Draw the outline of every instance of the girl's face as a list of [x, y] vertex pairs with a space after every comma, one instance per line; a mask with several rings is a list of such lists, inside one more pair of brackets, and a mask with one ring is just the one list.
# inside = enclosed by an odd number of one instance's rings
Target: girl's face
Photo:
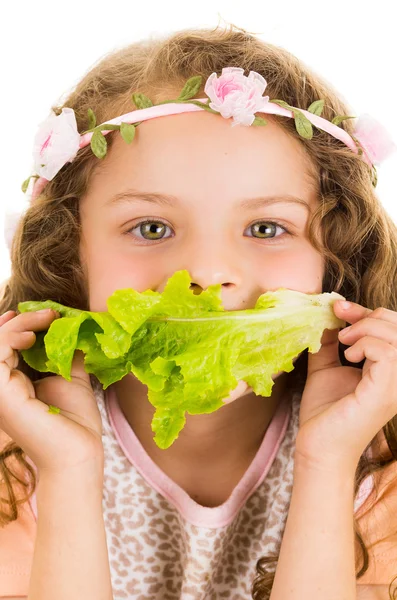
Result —
[[[88, 193], [81, 199], [82, 236], [80, 249], [82, 261], [87, 273], [90, 311], [107, 311], [106, 299], [116, 290], [131, 287], [140, 292], [150, 289], [161, 292], [174, 272], [187, 269], [198, 292], [210, 285], [222, 283], [222, 299], [226, 311], [253, 308], [260, 294], [283, 287], [307, 293], [322, 293], [323, 259], [306, 238], [310, 213], [318, 203], [317, 191], [310, 179], [310, 165], [298, 140], [293, 139], [265, 114], [267, 126], [231, 126], [231, 121], [203, 111], [156, 118], [144, 122], [137, 127], [135, 139], [129, 146], [115, 131], [113, 145], [92, 179]], [[299, 198], [302, 202], [287, 201], [270, 203], [269, 198], [282, 196]]]

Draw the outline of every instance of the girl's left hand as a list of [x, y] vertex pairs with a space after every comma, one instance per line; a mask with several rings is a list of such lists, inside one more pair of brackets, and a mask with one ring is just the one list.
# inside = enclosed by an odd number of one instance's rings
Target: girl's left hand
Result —
[[[324, 331], [319, 352], [313, 354], [309, 352], [307, 377], [301, 400], [299, 426], [296, 442], [296, 458], [300, 457], [304, 462], [319, 468], [347, 467], [354, 471], [363, 452], [384, 425], [397, 414], [397, 313], [386, 308], [369, 309], [353, 302], [347, 310], [341, 309], [339, 300], [333, 304], [336, 317], [353, 324], [346, 334], [337, 329]], [[349, 362], [358, 363], [365, 359], [362, 369], [341, 365], [338, 352], [338, 338], [343, 344], [351, 346], [344, 353]]]

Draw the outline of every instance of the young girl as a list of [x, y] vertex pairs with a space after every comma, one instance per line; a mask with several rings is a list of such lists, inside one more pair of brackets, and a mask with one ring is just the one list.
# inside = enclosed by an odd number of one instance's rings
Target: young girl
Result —
[[[389, 585], [397, 575], [397, 229], [375, 195], [374, 165], [381, 152], [355, 126], [350, 110], [323, 80], [290, 54], [235, 27], [227, 29], [181, 31], [165, 39], [140, 42], [106, 56], [83, 79], [40, 131], [36, 143], [36, 176], [30, 180], [31, 203], [14, 236], [11, 255], [12, 271], [0, 304], [0, 381], [1, 468], [0, 597], [36, 600], [185, 599], [367, 599], [389, 598]], [[225, 310], [252, 309], [261, 294], [284, 287], [308, 293], [337, 292], [353, 303], [346, 309], [335, 301], [335, 316], [354, 326], [349, 330], [324, 330], [320, 352], [299, 354], [290, 373], [275, 373], [271, 397], [259, 397], [242, 381], [225, 401], [225, 407], [210, 414], [186, 415], [186, 426], [168, 450], [157, 448], [150, 426], [154, 412], [145, 387], [131, 373], [104, 391], [98, 380], [85, 372], [82, 351], [75, 352], [71, 381], [28, 368], [19, 351], [33, 346], [36, 332], [47, 330], [56, 313], [16, 313], [19, 301], [48, 299], [83, 310], [107, 311], [106, 299], [118, 288], [162, 291], [173, 272], [188, 269], [194, 294], [220, 283]], [[48, 412], [50, 403], [60, 408], [59, 415]], [[94, 126], [114, 122], [101, 133]]]

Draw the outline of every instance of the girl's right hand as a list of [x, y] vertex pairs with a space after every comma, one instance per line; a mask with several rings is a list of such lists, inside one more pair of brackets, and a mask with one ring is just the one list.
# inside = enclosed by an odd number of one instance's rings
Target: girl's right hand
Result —
[[[10, 311], [0, 316], [0, 428], [20, 446], [41, 472], [59, 473], [79, 466], [90, 460], [94, 468], [103, 468], [102, 421], [88, 373], [84, 370], [84, 354], [80, 351], [75, 352], [71, 370], [72, 381], [68, 381], [59, 375], [48, 376], [33, 383], [22, 371], [17, 369], [19, 361], [18, 350], [28, 349], [35, 343], [36, 337], [34, 331], [45, 331], [58, 315], [51, 310], [46, 312], [28, 312], [16, 315], [15, 311]], [[53, 405], [61, 409], [60, 413], [49, 413], [49, 405]]]

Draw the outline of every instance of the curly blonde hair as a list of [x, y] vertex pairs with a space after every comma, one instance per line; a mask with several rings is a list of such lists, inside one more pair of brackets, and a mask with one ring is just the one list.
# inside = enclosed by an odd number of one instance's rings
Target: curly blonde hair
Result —
[[[335, 115], [351, 115], [350, 109], [329, 85], [285, 49], [262, 41], [243, 29], [231, 25], [225, 28], [183, 30], [167, 37], [140, 41], [107, 54], [82, 79], [61, 105], [52, 107], [57, 116], [65, 106], [74, 108], [79, 132], [89, 129], [88, 108], [94, 109], [99, 124], [133, 110], [131, 97], [134, 92], [143, 92], [156, 103], [164, 99], [176, 98], [188, 78], [200, 74], [204, 82], [214, 72], [220, 73], [224, 66], [237, 66], [260, 73], [267, 81], [266, 96], [283, 100], [293, 106], [307, 109], [314, 100], [325, 99], [323, 117], [331, 121]], [[313, 138], [307, 141], [297, 133], [293, 119], [279, 118], [277, 124], [302, 144], [315, 167], [321, 202], [311, 218], [308, 236], [314, 248], [323, 254], [325, 262], [323, 292], [337, 291], [348, 299], [373, 309], [380, 306], [397, 311], [397, 228], [377, 198], [372, 182], [373, 174], [361, 158], [332, 136], [315, 128]], [[79, 200], [87, 191], [91, 176], [100, 163], [89, 146], [81, 150], [74, 161], [65, 165], [21, 218], [11, 249], [12, 274], [3, 286], [0, 313], [16, 309], [19, 302], [27, 300], [51, 300], [83, 310], [89, 310], [86, 276], [80, 263], [79, 250], [80, 233]], [[36, 487], [35, 472], [26, 460], [23, 450], [11, 441], [0, 453], [1, 476], [9, 497], [2, 500], [8, 507], [7, 512], [0, 511], [0, 525], [4, 526], [18, 517], [18, 505], [30, 499]], [[368, 474], [381, 474], [387, 466], [397, 460], [397, 417], [393, 417], [382, 429], [389, 450], [388, 455], [361, 456], [355, 475], [355, 494]], [[256, 600], [270, 598], [278, 556], [263, 556], [256, 564], [257, 571], [252, 587], [252, 598]], [[356, 576], [359, 580], [368, 569], [370, 558], [355, 519], [356, 551]], [[307, 349], [298, 359], [290, 376], [291, 386], [303, 388], [307, 373]], [[20, 356], [19, 368], [34, 381], [46, 375], [30, 368]], [[340, 126], [352, 134], [354, 126], [353, 120], [344, 120]], [[16, 473], [18, 464], [28, 475], [29, 482]], [[14, 487], [21, 485], [26, 494], [18, 499]], [[340, 348], [341, 364], [349, 364]], [[108, 148], [112, 145], [113, 133], [107, 136]], [[195, 97], [204, 97], [203, 87]]]

